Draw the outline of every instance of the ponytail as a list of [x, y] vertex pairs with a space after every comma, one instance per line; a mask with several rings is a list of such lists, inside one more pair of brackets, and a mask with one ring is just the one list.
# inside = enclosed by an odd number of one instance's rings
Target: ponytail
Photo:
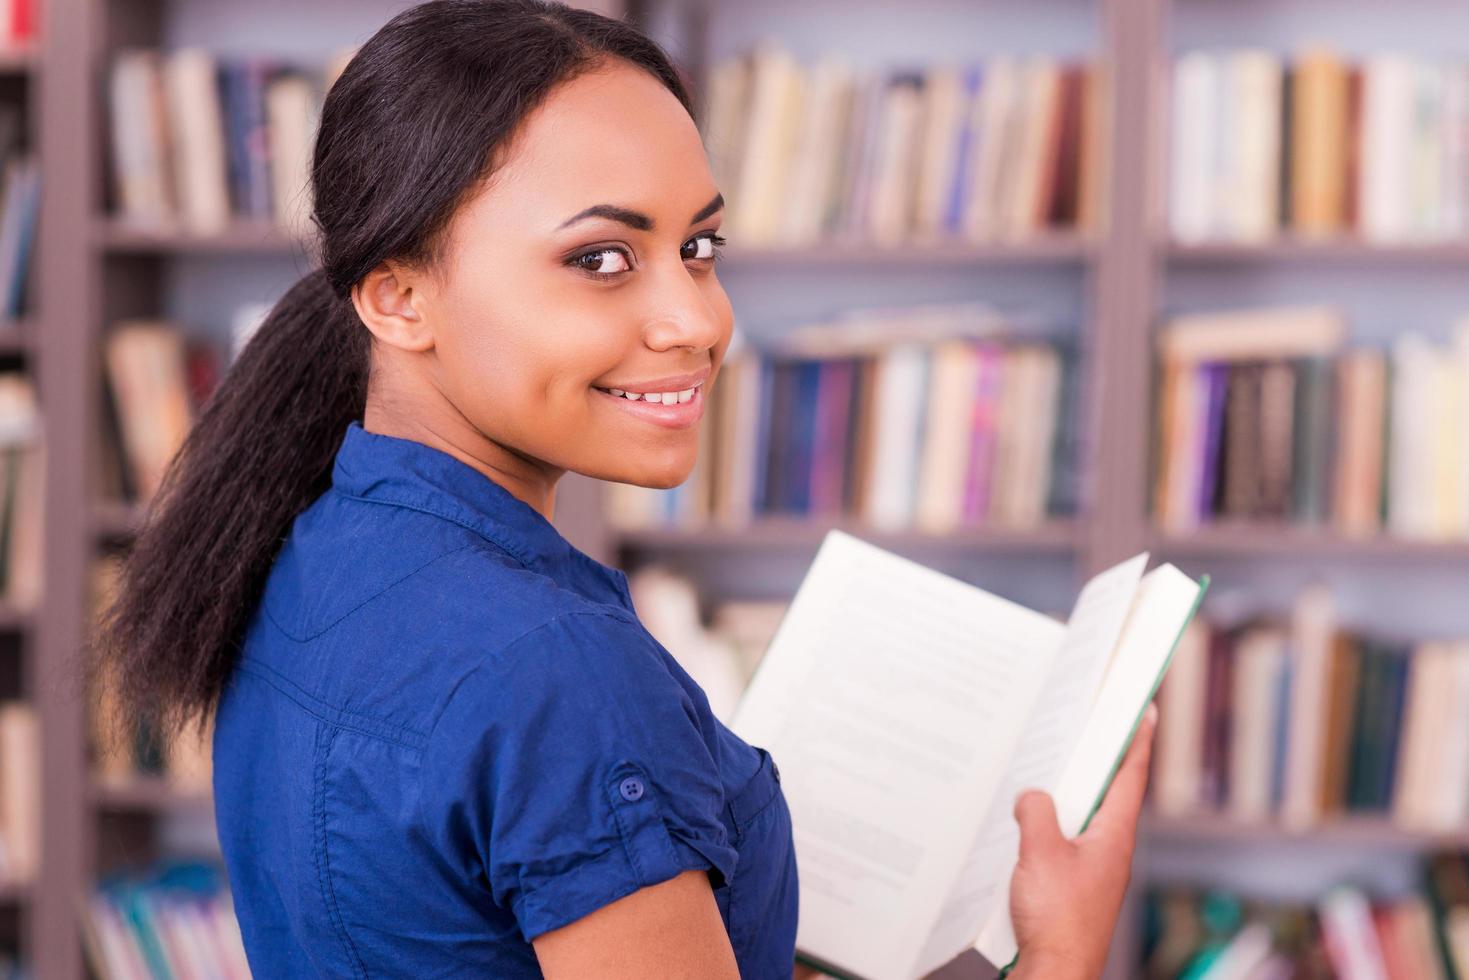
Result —
[[271, 565], [294, 518], [328, 487], [335, 454], [350, 420], [363, 418], [371, 336], [348, 299], [338, 297], [320, 268], [298, 281], [277, 303], [241, 351], [200, 414], [147, 507], [140, 530], [120, 569], [116, 601], [103, 612], [90, 666], [115, 693], [123, 716], [163, 732], [207, 718], [233, 666], [244, 626], [258, 600]]
[[628, 24], [552, 0], [430, 0], [398, 14], [363, 44], [334, 81], [322, 105], [311, 165], [313, 215], [323, 267], [302, 279], [281, 298], [232, 364], [168, 469], [121, 569], [115, 601], [102, 614], [84, 668], [91, 683], [105, 686], [119, 735], [145, 726], [166, 739], [190, 722], [207, 725], [229, 677], [273, 562], [297, 515], [329, 486], [334, 458], [350, 421], [364, 417], [372, 338], [349, 299], [353, 287], [389, 258], [433, 272], [442, 271], [450, 222], [460, 206], [478, 191], [521, 121], [557, 86], [614, 59], [644, 69], [676, 96], [692, 117], [692, 100], [677, 69], [657, 44]]

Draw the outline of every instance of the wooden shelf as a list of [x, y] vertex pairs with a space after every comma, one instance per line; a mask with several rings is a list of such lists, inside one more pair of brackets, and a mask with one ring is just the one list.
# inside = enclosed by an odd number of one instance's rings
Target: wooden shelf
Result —
[[0, 600], [0, 632], [24, 632], [32, 628], [36, 614], [35, 610], [21, 607], [9, 602]]
[[141, 776], [126, 783], [93, 782], [90, 791], [92, 805], [101, 812], [161, 812], [192, 809], [207, 809], [213, 804], [209, 793], [200, 793], [180, 789], [163, 777], [153, 776]]
[[32, 351], [34, 328], [30, 320], [26, 319], [16, 320], [8, 320], [0, 319], [0, 355], [29, 355]]
[[1302, 828], [1286, 827], [1272, 821], [1253, 823], [1214, 813], [1164, 817], [1154, 813], [1145, 813], [1140, 823], [1140, 836], [1148, 840], [1190, 843], [1309, 843], [1321, 846], [1408, 849], [1469, 848], [1469, 827], [1439, 831], [1403, 827], [1384, 816], [1348, 815], [1330, 818], [1317, 825]]
[[309, 241], [291, 235], [275, 223], [266, 221], [235, 221], [218, 233], [202, 234], [183, 228], [143, 228], [132, 226], [109, 217], [97, 218], [93, 231], [94, 245], [109, 254], [211, 254], [220, 255], [245, 254], [291, 256], [309, 249]]
[[39, 63], [36, 48], [0, 48], [0, 75], [25, 75], [33, 73], [37, 70]]
[[882, 530], [850, 520], [814, 519], [795, 517], [765, 517], [746, 525], [654, 528], [613, 531], [613, 544], [627, 550], [648, 552], [710, 549], [771, 551], [814, 550], [830, 529], [841, 529], [892, 551], [941, 549], [946, 552], [1067, 554], [1076, 548], [1080, 528], [1072, 521], [1054, 521], [1032, 528], [1012, 528], [973, 526], [939, 534], [914, 529]]
[[1196, 557], [1281, 557], [1469, 561], [1469, 540], [1420, 539], [1380, 534], [1359, 537], [1341, 534], [1329, 528], [1313, 528], [1296, 525], [1252, 522], [1208, 524], [1189, 532], [1152, 531], [1151, 548], [1163, 554]]
[[1380, 243], [1347, 238], [1318, 240], [1287, 238], [1264, 243], [1245, 243], [1225, 242], [1191, 243], [1169, 242], [1161, 248], [1167, 258], [1176, 263], [1234, 265], [1276, 262], [1372, 263], [1434, 264], [1450, 266], [1469, 265], [1469, 240], [1414, 241], [1399, 243]]

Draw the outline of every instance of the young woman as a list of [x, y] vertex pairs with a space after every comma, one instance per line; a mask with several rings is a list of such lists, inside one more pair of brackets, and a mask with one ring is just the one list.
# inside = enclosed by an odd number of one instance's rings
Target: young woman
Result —
[[[684, 86], [663, 51], [625, 23], [539, 0], [434, 0], [398, 15], [362, 46], [325, 98], [311, 175], [324, 264], [287, 292], [240, 355], [180, 452], [135, 544], [97, 646], [97, 666], [116, 687], [127, 718], [172, 732], [212, 719], [217, 827], [250, 963], [257, 977], [791, 977], [799, 876], [776, 761], [717, 722], [701, 690], [638, 622], [623, 574], [574, 549], [552, 526], [557, 480], [567, 471], [655, 488], [679, 485], [694, 466], [699, 421], [731, 336], [732, 311], [716, 275], [721, 207]], [[1024, 854], [1011, 888], [1022, 952], [1015, 976], [1089, 978], [1100, 969], [1126, 880], [1152, 725], [1146, 726], [1088, 834], [1065, 841], [1044, 793], [1021, 797]]]

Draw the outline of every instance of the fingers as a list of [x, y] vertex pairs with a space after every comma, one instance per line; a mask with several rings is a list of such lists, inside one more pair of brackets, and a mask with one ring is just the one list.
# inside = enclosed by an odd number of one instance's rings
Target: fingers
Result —
[[1014, 809], [1014, 815], [1019, 825], [1021, 833], [1019, 857], [1021, 861], [1032, 860], [1066, 843], [1059, 826], [1054, 802], [1050, 794], [1042, 790], [1032, 789], [1018, 795]]
[[1151, 753], [1158, 712], [1156, 703], [1149, 702], [1121, 765], [1088, 828], [1089, 835], [1093, 830], [1100, 830], [1104, 833], [1119, 833], [1129, 838], [1135, 834], [1137, 820], [1142, 804], [1148, 779]]

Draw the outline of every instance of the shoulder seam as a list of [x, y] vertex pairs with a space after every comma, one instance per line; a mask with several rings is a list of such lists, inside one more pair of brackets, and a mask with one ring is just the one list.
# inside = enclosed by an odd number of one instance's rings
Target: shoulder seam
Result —
[[426, 514], [449, 522], [468, 530], [503, 551], [526, 568], [531, 568], [532, 563], [526, 555], [502, 541], [486, 534], [483, 529], [455, 515], [416, 503], [389, 497], [368, 497], [349, 493], [333, 487], [334, 492], [347, 499], [384, 506], [397, 507]]
[[265, 664], [243, 660], [235, 669], [252, 675], [275, 690], [324, 725], [334, 729], [346, 730], [421, 752], [427, 738], [423, 733], [377, 718], [336, 707], [318, 698]]
[[341, 615], [311, 632], [299, 633], [287, 628], [272, 612], [268, 602], [262, 604], [262, 608], [267, 618], [286, 636], [296, 642], [307, 642], [320, 636], [330, 630], [357, 611], [399, 585], [415, 576], [436, 562], [476, 546], [476, 542], [469, 542], [460, 546], [438, 554], [413, 568], [345, 611]]

